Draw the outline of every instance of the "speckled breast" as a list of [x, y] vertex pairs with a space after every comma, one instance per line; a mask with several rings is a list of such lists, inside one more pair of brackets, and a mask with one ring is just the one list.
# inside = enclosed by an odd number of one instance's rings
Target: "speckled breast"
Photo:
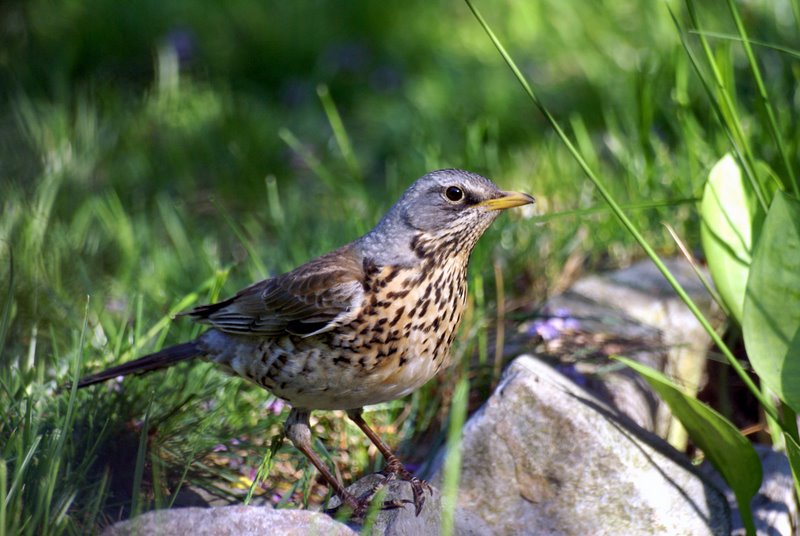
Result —
[[359, 314], [351, 323], [315, 337], [286, 340], [282, 344], [292, 346], [267, 374], [263, 374], [261, 384], [296, 407], [319, 409], [352, 409], [400, 398], [416, 390], [449, 363], [451, 346], [466, 303], [466, 264], [451, 259], [436, 269], [384, 267], [367, 274], [365, 282], [365, 297]]

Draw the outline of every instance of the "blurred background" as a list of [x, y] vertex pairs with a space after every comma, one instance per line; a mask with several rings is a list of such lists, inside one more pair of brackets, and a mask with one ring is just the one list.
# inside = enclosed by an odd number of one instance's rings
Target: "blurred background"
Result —
[[[33, 447], [31, 470], [52, 484], [52, 512], [41, 498], [26, 501], [33, 520], [56, 519], [63, 530], [77, 531], [172, 497], [178, 482], [209, 488], [226, 482], [223, 492], [237, 497], [250, 486], [267, 444], [279, 429], [284, 409], [271, 396], [202, 365], [80, 393], [73, 406], [53, 390], [72, 376], [71, 367], [95, 370], [196, 334], [196, 327], [169, 320], [170, 313], [232, 293], [248, 283], [283, 272], [366, 232], [414, 179], [435, 168], [460, 167], [484, 174], [504, 188], [531, 192], [537, 207], [504, 215], [480, 243], [472, 261], [470, 310], [455, 348], [456, 367], [410, 399], [383, 407], [370, 417], [406, 458], [419, 465], [441, 442], [454, 380], [470, 371], [472, 408], [485, 397], [496, 378], [495, 361], [514, 357], [496, 354], [493, 340], [500, 294], [510, 332], [546, 299], [586, 272], [623, 266], [644, 255], [602, 204], [572, 158], [531, 103], [464, 2], [424, 0], [372, 2], [295, 1], [291, 2], [216, 1], [4, 0], [0, 8], [0, 342], [2, 369], [0, 452], [13, 468]], [[631, 0], [507, 0], [475, 2], [544, 102], [655, 247], [667, 256], [678, 249], [662, 224], [667, 221], [692, 248], [699, 247], [696, 203], [711, 165], [730, 149], [678, 34], [688, 26], [684, 3]], [[724, 2], [694, 2], [717, 57], [723, 58], [751, 139], [769, 166], [778, 158], [762, 126], [756, 95]], [[798, 141], [798, 58], [770, 45], [757, 49], [783, 130]], [[790, 0], [749, 0], [738, 5], [752, 39], [798, 49], [797, 15]], [[377, 454], [340, 417], [321, 414], [316, 429], [346, 478], [379, 465]], [[325, 497], [302, 460], [284, 447], [268, 482], [257, 490], [274, 503], [313, 502]], [[42, 452], [64, 462], [53, 468]]]

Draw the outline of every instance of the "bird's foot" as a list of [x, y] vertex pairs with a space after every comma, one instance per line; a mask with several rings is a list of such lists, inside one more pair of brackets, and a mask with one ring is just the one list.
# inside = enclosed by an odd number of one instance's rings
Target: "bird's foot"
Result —
[[396, 458], [389, 461], [386, 466], [381, 472], [390, 479], [397, 478], [410, 483], [413, 495], [413, 501], [406, 501], [407, 504], [413, 502], [415, 508], [415, 515], [419, 516], [425, 501], [425, 491], [432, 495], [433, 491], [429, 483], [415, 476], [403, 466]]
[[[385, 481], [374, 486], [371, 490], [359, 497], [349, 493], [337, 496], [342, 504], [324, 510], [326, 514], [337, 516], [345, 510], [349, 512], [349, 518], [355, 522], [363, 521], [375, 498], [378, 493], [385, 485]], [[405, 507], [408, 504], [414, 504], [414, 501], [406, 499], [392, 499], [384, 501], [379, 505], [380, 510], [391, 510]]]

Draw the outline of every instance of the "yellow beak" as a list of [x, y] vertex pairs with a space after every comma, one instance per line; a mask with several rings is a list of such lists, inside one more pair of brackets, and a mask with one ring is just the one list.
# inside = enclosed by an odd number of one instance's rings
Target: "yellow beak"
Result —
[[477, 206], [483, 206], [490, 210], [504, 210], [510, 208], [531, 204], [535, 202], [534, 198], [529, 194], [518, 192], [502, 192], [501, 197], [491, 199], [483, 201], [477, 204]]

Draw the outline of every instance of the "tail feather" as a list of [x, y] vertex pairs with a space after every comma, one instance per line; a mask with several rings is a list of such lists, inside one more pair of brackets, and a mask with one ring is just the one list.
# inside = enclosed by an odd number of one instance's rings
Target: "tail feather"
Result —
[[169, 367], [179, 362], [191, 359], [200, 355], [200, 351], [194, 341], [168, 347], [157, 352], [123, 364], [81, 378], [78, 382], [78, 388], [82, 388], [114, 378], [134, 374], [141, 374]]

